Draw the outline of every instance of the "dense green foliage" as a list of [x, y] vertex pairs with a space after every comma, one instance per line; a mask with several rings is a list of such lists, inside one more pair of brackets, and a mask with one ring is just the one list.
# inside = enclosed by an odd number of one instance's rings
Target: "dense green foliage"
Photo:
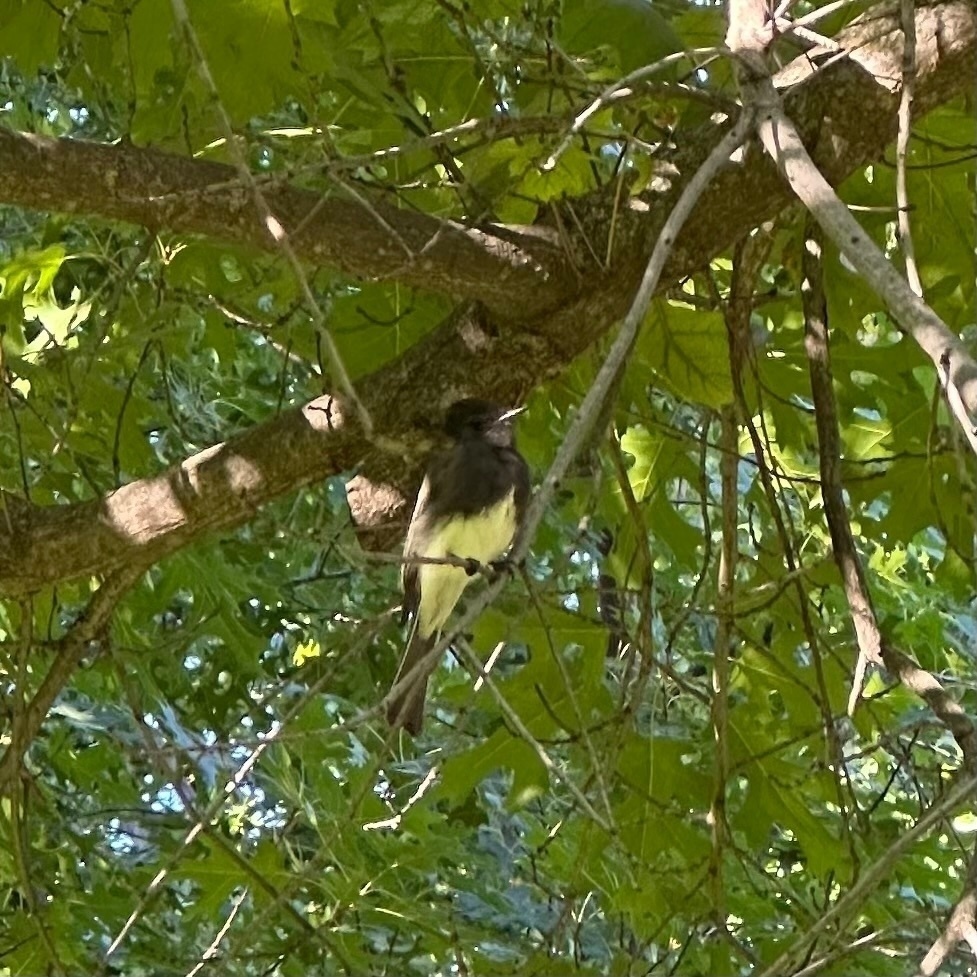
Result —
[[[824, 515], [799, 290], [800, 213], [788, 212], [765, 231], [766, 254], [752, 291], [752, 350], [736, 368], [724, 318], [735, 266], [727, 254], [654, 303], [607, 418], [552, 504], [526, 569], [476, 621], [470, 644], [484, 656], [506, 642], [493, 675], [524, 731], [456, 663], [437, 672], [422, 738], [391, 737], [376, 708], [392, 677], [404, 636], [397, 622], [397, 567], [370, 559], [351, 526], [342, 473], [265, 506], [234, 533], [196, 539], [140, 576], [27, 748], [22, 771], [0, 802], [0, 974], [228, 974], [746, 973], [790, 948], [945, 790], [962, 762], [957, 742], [921, 701], [874, 668], [853, 717], [846, 713], [857, 649]], [[433, 0], [247, 0], [188, 4], [222, 106], [259, 177], [330, 192], [368, 192], [431, 215], [529, 225], [555, 200], [608, 187], [607, 206], [651, 180], [656, 145], [676, 141], [736, 94], [728, 60], [676, 59], [648, 89], [598, 112], [550, 173], [538, 165], [558, 146], [574, 113], [625, 72], [679, 50], [720, 44], [725, 27], [719, 6], [615, 0], [437, 2]], [[207, 239], [37, 209], [0, 208], [0, 490], [45, 507], [95, 499], [323, 393], [330, 365], [290, 262]], [[933, 368], [836, 253], [827, 256], [835, 383], [850, 517], [884, 634], [938, 677], [969, 714], [975, 707], [973, 460], [945, 408]], [[165, 0], [66, 4], [8, 0], [0, 6], [0, 123], [17, 131], [159, 147], [200, 158], [231, 160], [217, 106]], [[822, 974], [905, 974], [919, 962], [959, 895], [975, 820], [959, 810], [912, 847], [794, 965], [827, 957]], [[949, 103], [915, 123], [909, 184], [917, 256], [928, 300], [950, 326], [973, 338], [974, 324], [974, 129], [968, 105]], [[354, 384], [435, 328], [452, 307], [450, 297], [309, 267], [307, 281]], [[0, 604], [0, 745], [10, 749], [22, 714], [100, 581], [84, 577]], [[539, 481], [604, 356], [599, 347], [532, 394], [519, 441]], [[890, 157], [850, 178], [839, 192], [895, 262], [895, 176]], [[740, 555], [731, 612], [717, 590], [724, 519], [720, 473], [724, 422], [738, 445], [736, 533]], [[492, 117], [526, 122], [518, 138], [501, 138], [486, 124], [451, 145], [424, 139], [436, 130]], [[713, 659], [729, 650], [728, 718], [714, 717]], [[830, 34], [860, 10], [855, 4], [817, 28]], [[724, 798], [727, 831], [710, 824], [717, 794]], [[717, 724], [729, 769], [716, 762]]]

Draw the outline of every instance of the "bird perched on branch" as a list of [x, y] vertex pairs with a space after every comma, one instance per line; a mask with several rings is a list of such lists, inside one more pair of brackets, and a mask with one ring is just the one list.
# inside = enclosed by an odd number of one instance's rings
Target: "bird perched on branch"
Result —
[[437, 664], [430, 654], [461, 594], [478, 568], [498, 560], [510, 546], [522, 519], [529, 496], [530, 482], [527, 463], [515, 447], [513, 420], [523, 409], [506, 409], [482, 400], [466, 399], [453, 403], [447, 412], [444, 430], [455, 444], [430, 462], [409, 525], [404, 552], [405, 558], [452, 559], [470, 561], [471, 566], [405, 562], [402, 569], [403, 601], [402, 621], [413, 618], [408, 643], [387, 701], [387, 722], [416, 735], [422, 728], [427, 681]]

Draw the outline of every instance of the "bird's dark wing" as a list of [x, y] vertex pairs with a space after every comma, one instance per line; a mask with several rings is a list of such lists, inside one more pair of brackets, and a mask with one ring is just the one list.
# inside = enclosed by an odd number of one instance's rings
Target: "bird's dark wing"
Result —
[[[404, 548], [404, 557], [416, 556], [423, 547], [423, 540], [426, 534], [426, 528], [429, 524], [428, 508], [431, 492], [431, 477], [426, 476], [419, 491], [409, 525]], [[419, 565], [405, 563], [402, 567], [402, 586], [404, 594], [401, 619], [402, 624], [415, 615], [420, 599], [419, 574]]]
[[[408, 529], [404, 547], [404, 557], [427, 555], [428, 543], [439, 522], [447, 512], [453, 511], [453, 502], [451, 486], [457, 483], [458, 473], [464, 470], [464, 461], [459, 444], [452, 449], [437, 456], [430, 463], [417, 497]], [[405, 563], [402, 568], [402, 584], [404, 595], [402, 610], [402, 623], [415, 614], [420, 601], [420, 565]]]

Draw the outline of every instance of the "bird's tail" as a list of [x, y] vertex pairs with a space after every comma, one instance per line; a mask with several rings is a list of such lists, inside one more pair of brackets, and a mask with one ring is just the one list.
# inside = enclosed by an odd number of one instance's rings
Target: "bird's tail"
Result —
[[[420, 635], [416, 620], [387, 701], [386, 714], [388, 723], [395, 728], [403, 728], [413, 735], [419, 734], [423, 726], [424, 710], [428, 679], [437, 664], [429, 655], [438, 638], [438, 631], [427, 637]], [[402, 688], [396, 688], [403, 682]]]

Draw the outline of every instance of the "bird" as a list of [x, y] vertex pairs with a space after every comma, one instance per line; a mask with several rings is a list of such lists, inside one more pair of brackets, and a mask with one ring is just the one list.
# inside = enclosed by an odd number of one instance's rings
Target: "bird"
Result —
[[[406, 648], [385, 704], [388, 723], [415, 736], [422, 730], [427, 681], [437, 664], [430, 654], [459, 598], [478, 567], [495, 562], [508, 550], [522, 521], [530, 493], [530, 474], [526, 461], [516, 448], [512, 421], [524, 408], [507, 409], [481, 399], [467, 398], [453, 402], [446, 412], [444, 431], [454, 443], [447, 451], [434, 457], [429, 464], [410, 520], [404, 549], [402, 622], [412, 621]], [[456, 558], [472, 562], [470, 567], [410, 562], [415, 557], [434, 559]]]

